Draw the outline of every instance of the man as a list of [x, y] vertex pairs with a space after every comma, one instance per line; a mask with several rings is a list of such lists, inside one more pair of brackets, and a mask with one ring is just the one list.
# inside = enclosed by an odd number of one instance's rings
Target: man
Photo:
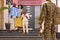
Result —
[[57, 40], [56, 35], [55, 23], [55, 19], [57, 11], [57, 8], [55, 4], [50, 1], [52, 0], [46, 0], [46, 1], [43, 5], [39, 19], [39, 21], [40, 27], [44, 21], [44, 40], [52, 40], [50, 39], [54, 40]]
[[27, 34], [28, 34], [28, 24], [29, 14], [25, 12], [27, 11], [25, 10], [24, 10], [22, 15], [22, 19], [23, 27], [23, 33], [25, 33], [25, 29]]
[[16, 17], [19, 17], [20, 15], [20, 10], [17, 8], [15, 3], [13, 3], [13, 7], [10, 8], [10, 21], [11, 25], [10, 26], [10, 30], [15, 30], [14, 24], [15, 22]]

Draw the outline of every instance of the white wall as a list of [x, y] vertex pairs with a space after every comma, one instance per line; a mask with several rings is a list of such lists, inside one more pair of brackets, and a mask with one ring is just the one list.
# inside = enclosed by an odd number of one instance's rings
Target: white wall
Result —
[[[60, 34], [60, 23], [58, 26], [58, 31]], [[60, 0], [58, 0], [58, 5], [56, 6], [60, 7]]]
[[41, 12], [40, 7], [41, 6], [35, 6], [35, 28], [39, 28], [38, 19], [40, 15], [40, 10]]
[[[8, 23], [8, 10], [6, 10], [8, 9], [4, 10], [4, 21], [3, 25], [4, 24], [3, 28], [5, 31], [6, 27], [5, 29], [5, 23]], [[6, 6], [7, 8], [6, 1], [7, 0], [4, 0], [4, 6]]]
[[60, 7], [60, 0], [58, 0], [58, 5], [56, 6]]
[[51, 0], [55, 5], [56, 5], [56, 0]]

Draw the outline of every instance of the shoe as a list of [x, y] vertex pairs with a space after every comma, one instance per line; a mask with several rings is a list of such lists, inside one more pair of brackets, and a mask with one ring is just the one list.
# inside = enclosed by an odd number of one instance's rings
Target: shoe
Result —
[[12, 30], [9, 31], [12, 32]]
[[21, 32], [23, 31], [19, 31], [17, 32]]
[[28, 34], [28, 32], [25, 33]]
[[25, 34], [24, 32], [23, 34]]

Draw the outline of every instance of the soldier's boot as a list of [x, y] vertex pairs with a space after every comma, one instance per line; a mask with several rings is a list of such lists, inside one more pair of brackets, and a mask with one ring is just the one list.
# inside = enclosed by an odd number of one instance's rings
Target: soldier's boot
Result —
[[56, 34], [52, 34], [52, 40], [57, 40]]
[[51, 35], [50, 31], [51, 33], [50, 29], [45, 29], [44, 32], [44, 40], [50, 40], [51, 39]]
[[49, 35], [48, 34], [44, 34], [44, 40], [50, 40], [51, 39]]
[[57, 40], [56, 34], [56, 30], [54, 26], [54, 24], [51, 29], [51, 34], [52, 40]]

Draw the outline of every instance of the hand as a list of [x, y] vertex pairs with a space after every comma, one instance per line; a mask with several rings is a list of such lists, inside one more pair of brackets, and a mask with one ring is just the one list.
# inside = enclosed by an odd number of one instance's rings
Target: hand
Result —
[[40, 29], [42, 29], [42, 24], [39, 20]]
[[42, 29], [42, 25], [40, 25], [40, 29]]
[[18, 16], [15, 17], [18, 18]]
[[13, 16], [10, 17], [13, 18]]

